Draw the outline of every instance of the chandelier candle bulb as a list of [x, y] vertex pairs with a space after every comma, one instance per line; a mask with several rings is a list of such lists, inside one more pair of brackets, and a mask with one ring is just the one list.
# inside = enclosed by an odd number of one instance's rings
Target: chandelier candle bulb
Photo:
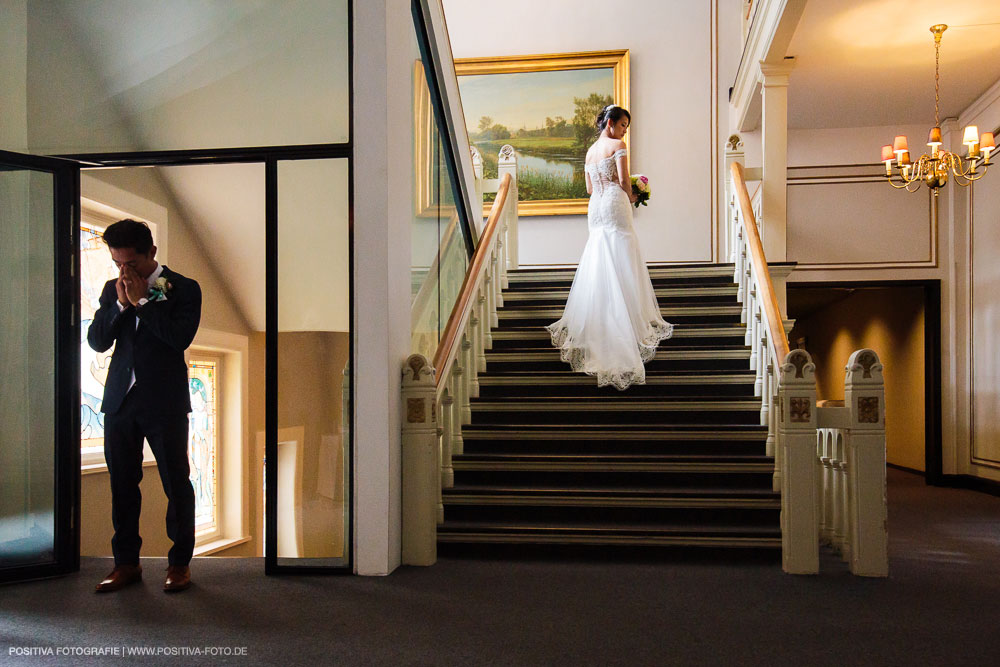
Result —
[[895, 156], [893, 152], [892, 145], [886, 145], [882, 147], [881, 154], [881, 160], [885, 165], [887, 176], [891, 176], [892, 162]]
[[984, 132], [980, 138], [980, 148], [984, 156], [983, 164], [989, 164], [989, 158], [990, 154], [995, 148], [995, 140], [993, 132]]

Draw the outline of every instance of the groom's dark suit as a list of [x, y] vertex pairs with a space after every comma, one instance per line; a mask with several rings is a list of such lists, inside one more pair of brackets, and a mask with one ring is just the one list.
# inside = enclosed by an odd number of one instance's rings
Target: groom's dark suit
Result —
[[163, 266], [162, 275], [171, 284], [164, 301], [149, 301], [138, 307], [119, 308], [115, 280], [107, 281], [100, 298], [100, 306], [88, 331], [88, 342], [95, 351], [102, 352], [115, 345], [105, 388], [102, 410], [105, 414], [105, 456], [111, 480], [112, 500], [112, 517], [115, 533], [112, 544], [116, 565], [138, 565], [140, 548], [139, 523], [141, 500], [139, 483], [142, 478], [142, 445], [145, 437], [153, 451], [168, 503], [166, 522], [168, 535], [174, 543], [168, 554], [169, 565], [188, 565], [194, 548], [194, 517], [195, 503], [188, 461], [188, 414], [191, 408], [184, 351], [192, 342], [200, 321], [201, 291], [198, 283]]

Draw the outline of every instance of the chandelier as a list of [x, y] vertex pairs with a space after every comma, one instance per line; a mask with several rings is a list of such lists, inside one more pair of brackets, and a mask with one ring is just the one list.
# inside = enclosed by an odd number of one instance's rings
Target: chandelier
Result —
[[942, 149], [942, 136], [939, 117], [939, 81], [940, 47], [943, 32], [949, 27], [944, 24], [937, 24], [929, 28], [934, 35], [935, 49], [935, 126], [930, 130], [927, 144], [931, 150], [930, 155], [924, 154], [915, 162], [911, 161], [905, 134], [896, 136], [892, 144], [883, 146], [881, 152], [881, 160], [885, 165], [887, 181], [894, 188], [915, 192], [923, 181], [937, 197], [940, 188], [946, 185], [951, 174], [960, 186], [967, 186], [984, 176], [990, 164], [990, 153], [996, 148], [994, 134], [990, 132], [978, 133], [978, 127], [971, 125], [965, 128], [963, 143], [968, 147], [965, 159], [956, 153]]

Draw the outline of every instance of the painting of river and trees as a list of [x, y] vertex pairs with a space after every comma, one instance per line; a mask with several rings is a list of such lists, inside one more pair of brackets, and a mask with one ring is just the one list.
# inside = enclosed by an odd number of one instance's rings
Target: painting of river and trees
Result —
[[594, 124], [598, 112], [607, 104], [628, 105], [628, 51], [602, 52], [456, 60], [456, 67], [470, 141], [482, 154], [485, 178], [497, 178], [498, 151], [505, 144], [510, 144], [517, 152], [519, 215], [585, 214], [587, 193], [583, 168], [586, 151], [599, 133]]

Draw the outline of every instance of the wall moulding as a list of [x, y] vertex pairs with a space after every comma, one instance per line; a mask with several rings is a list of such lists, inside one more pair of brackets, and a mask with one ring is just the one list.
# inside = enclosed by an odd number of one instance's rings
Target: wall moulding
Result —
[[[938, 239], [939, 203], [929, 193], [921, 194], [898, 193], [891, 191], [885, 183], [884, 168], [880, 163], [864, 163], [814, 166], [796, 166], [788, 168], [789, 206], [789, 259], [797, 261], [796, 272], [808, 271], [880, 269], [892, 270], [905, 269], [934, 269], [939, 267], [939, 243]], [[845, 205], [872, 200], [873, 194], [885, 205], [902, 203], [913, 208], [915, 216], [918, 202], [907, 200], [900, 202], [889, 201], [886, 197], [919, 197], [926, 202], [926, 215], [918, 216], [927, 222], [920, 237], [926, 240], [924, 255], [876, 261], [840, 261], [820, 262], [794, 256], [799, 252], [793, 242], [793, 230], [805, 223], [800, 201], [806, 193], [810, 193], [808, 199], [811, 203], [818, 192], [810, 189], [822, 186], [826, 188], [836, 187], [836, 199]], [[824, 224], [828, 225], [839, 221], [824, 218]], [[879, 188], [886, 188], [884, 194]]]
[[[977, 360], [985, 355], [977, 354], [976, 336], [977, 332], [976, 301], [977, 293], [976, 286], [975, 237], [976, 207], [975, 184], [968, 188], [969, 195], [967, 247], [967, 263], [968, 269], [967, 278], [968, 290], [967, 313], [969, 325], [968, 349], [969, 367], [968, 371], [970, 404], [969, 408], [969, 463], [974, 466], [981, 466], [994, 469], [1000, 469], [1000, 448], [996, 455], [980, 451], [981, 438], [978, 438], [980, 425], [988, 426], [995, 423], [995, 419], [977, 419], [977, 384], [986, 387], [987, 395], [995, 395], [994, 386], [988, 377], [985, 382], [977, 382]], [[987, 355], [991, 353], [996, 356], [996, 347], [987, 343], [983, 345]], [[993, 331], [987, 326], [987, 332]]]

